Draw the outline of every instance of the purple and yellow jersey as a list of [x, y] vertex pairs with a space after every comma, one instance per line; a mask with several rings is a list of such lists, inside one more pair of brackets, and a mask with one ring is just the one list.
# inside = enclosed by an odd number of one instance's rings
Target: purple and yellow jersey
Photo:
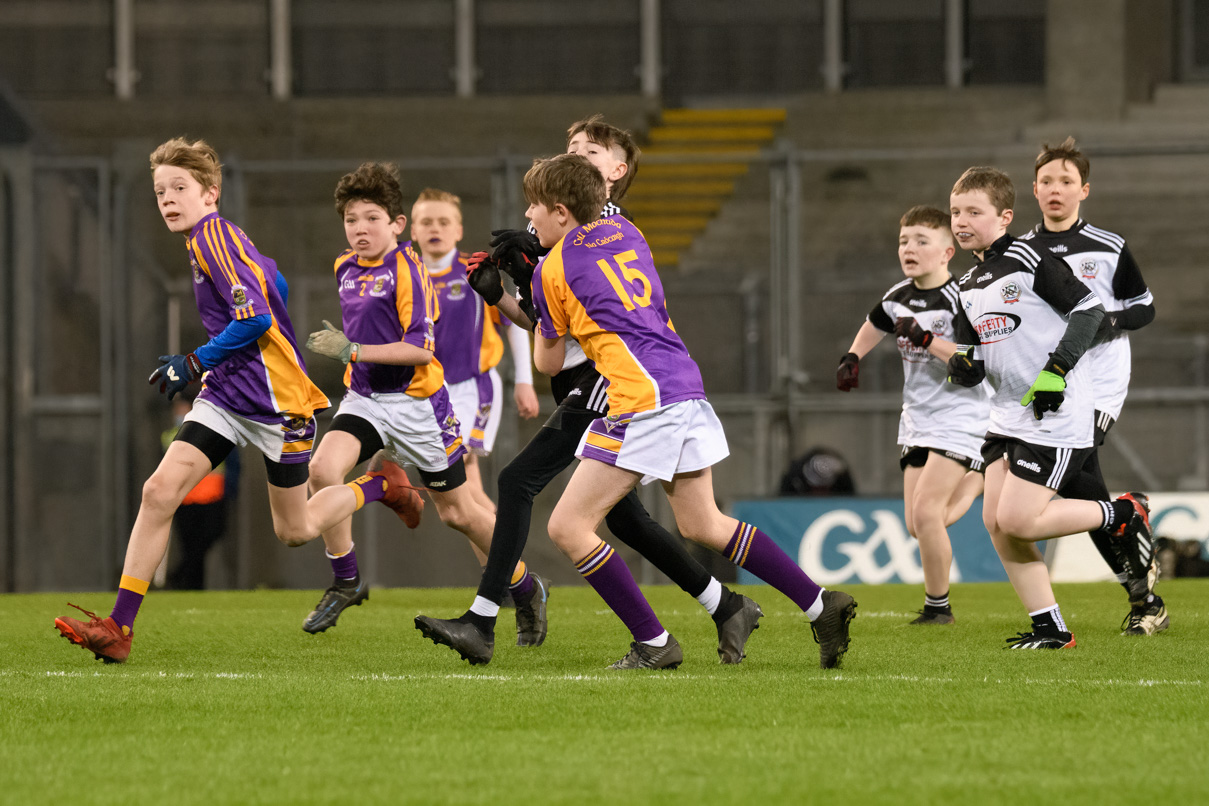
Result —
[[467, 278], [468, 255], [458, 252], [449, 267], [428, 271], [438, 299], [441, 315], [436, 325], [436, 355], [444, 369], [446, 382], [452, 384], [465, 381], [487, 372], [498, 364], [503, 356], [504, 346], [500, 333], [501, 319], [497, 308], [488, 305], [471, 287]]
[[667, 312], [664, 293], [649, 247], [640, 231], [629, 221], [619, 216], [597, 220], [571, 231], [548, 253], [533, 278], [533, 298], [539, 314], [539, 334], [551, 340], [567, 334], [577, 340], [600, 373], [610, 381], [608, 392], [610, 414], [635, 413], [659, 408], [684, 400], [705, 398], [700, 372], [674, 328]]
[[242, 348], [207, 373], [199, 397], [233, 413], [258, 422], [275, 423], [283, 418], [308, 418], [330, 406], [328, 399], [309, 379], [285, 305], [277, 288], [277, 266], [273, 260], [261, 255], [243, 231], [214, 212], [196, 223], [186, 242], [193, 271], [195, 297], [204, 328], [211, 339], [224, 330], [231, 321], [271, 313], [272, 326], [253, 343]]
[[[399, 245], [389, 251], [378, 261], [362, 261], [351, 248], [335, 260], [334, 271], [339, 291], [344, 333], [351, 341], [363, 344], [389, 344], [401, 341], [428, 350], [434, 350], [434, 327], [440, 311], [430, 279], [419, 255], [408, 245]], [[363, 363], [350, 364], [345, 375], [345, 384], [356, 393], [366, 396], [377, 393], [405, 393], [416, 398], [427, 398], [443, 386], [444, 378], [441, 362], [435, 356], [429, 365], [415, 366]]]

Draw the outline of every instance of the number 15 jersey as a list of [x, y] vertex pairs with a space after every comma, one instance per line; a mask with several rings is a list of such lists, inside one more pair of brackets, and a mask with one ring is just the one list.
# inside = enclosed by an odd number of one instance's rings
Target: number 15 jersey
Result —
[[555, 245], [533, 275], [533, 295], [539, 318], [538, 333], [549, 340], [569, 335], [578, 341], [599, 372], [609, 380], [609, 411], [615, 414], [649, 411], [688, 399], [705, 399], [700, 370], [675, 331], [667, 311], [663, 288], [644, 237], [634, 225], [620, 216], [600, 219], [572, 230]]

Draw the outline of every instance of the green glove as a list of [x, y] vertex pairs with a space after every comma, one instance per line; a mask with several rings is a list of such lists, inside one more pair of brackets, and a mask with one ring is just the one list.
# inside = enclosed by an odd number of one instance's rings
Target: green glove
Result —
[[1022, 407], [1032, 404], [1035, 419], [1041, 420], [1045, 412], [1057, 412], [1063, 401], [1066, 384], [1064, 379], [1061, 375], [1047, 369], [1041, 371], [1034, 382], [1021, 401]]
[[346, 364], [356, 360], [356, 353], [360, 350], [360, 345], [352, 342], [339, 330], [334, 327], [329, 321], [323, 320], [324, 330], [314, 332], [310, 334], [306, 343], [306, 348], [311, 351], [324, 356], [338, 360]]

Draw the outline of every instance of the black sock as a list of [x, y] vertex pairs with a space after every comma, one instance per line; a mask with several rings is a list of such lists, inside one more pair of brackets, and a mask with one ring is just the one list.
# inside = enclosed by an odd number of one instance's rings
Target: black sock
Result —
[[712, 618], [719, 624], [727, 620], [741, 609], [743, 605], [742, 597], [723, 585], [719, 604]]
[[1105, 524], [1104, 529], [1111, 534], [1115, 534], [1130, 521], [1136, 511], [1132, 502], [1125, 500], [1115, 500], [1111, 502], [1108, 502], [1112, 510], [1112, 519], [1110, 523]]
[[347, 579], [338, 577], [334, 577], [334, 586], [342, 588], [356, 588], [360, 583], [360, 578], [359, 574], [350, 579]]
[[1055, 608], [1051, 608], [1031, 616], [1032, 625], [1035, 633], [1042, 633], [1051, 635], [1068, 632], [1067, 631], [1064, 623], [1059, 623], [1057, 619], [1060, 618], [1060, 612]]
[[493, 635], [495, 626], [496, 618], [489, 616], [485, 616], [468, 611], [464, 614], [455, 620], [460, 622], [472, 624], [488, 635]]

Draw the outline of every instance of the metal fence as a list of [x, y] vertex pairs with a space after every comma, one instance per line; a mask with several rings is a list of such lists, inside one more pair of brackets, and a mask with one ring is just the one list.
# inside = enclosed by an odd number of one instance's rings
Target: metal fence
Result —
[[[159, 460], [158, 434], [168, 423], [167, 411], [143, 380], [155, 357], [205, 340], [191, 303], [179, 240], [166, 236], [148, 199], [144, 161], [35, 158], [25, 151], [0, 151], [0, 253], [5, 263], [0, 293], [0, 368], [4, 376], [1, 480], [0, 582], [5, 590], [106, 588], [115, 580], [138, 501], [138, 488]], [[888, 350], [869, 358], [860, 395], [839, 396], [809, 363], [808, 347], [828, 325], [819, 308], [834, 304], [807, 292], [846, 269], [812, 254], [807, 231], [815, 226], [801, 174], [814, 164], [984, 159], [995, 154], [921, 150], [820, 152], [784, 148], [759, 157], [731, 206], [754, 205], [763, 221], [742, 247], [750, 259], [724, 273], [665, 273], [673, 314], [706, 372], [711, 399], [726, 425], [733, 456], [715, 472], [721, 500], [772, 495], [789, 461], [812, 445], [828, 444], [849, 458], [863, 493], [893, 494], [896, 489], [897, 358]], [[1106, 448], [1111, 483], [1155, 489], [1205, 489], [1209, 484], [1209, 337], [1195, 334], [1135, 340], [1135, 388]], [[345, 244], [330, 205], [331, 188], [349, 164], [318, 161], [248, 162], [230, 164], [222, 209], [285, 269], [292, 285], [291, 314], [300, 333], [339, 313], [329, 285], [330, 260]], [[497, 155], [478, 159], [399, 159], [414, 187], [431, 184], [463, 191], [468, 236], [520, 223], [519, 178], [531, 156]], [[263, 473], [252, 455], [219, 584], [231, 586], [320, 584], [323, 568], [312, 555], [283, 554], [273, 543], [263, 499]], [[385, 584], [471, 584], [477, 570], [467, 561], [453, 574], [446, 536], [429, 547], [377, 536], [398, 530], [390, 514], [368, 513], [358, 528]], [[483, 469], [489, 480], [538, 424], [506, 422], [497, 451]], [[333, 396], [340, 387], [338, 369], [313, 360], [312, 375]], [[670, 522], [661, 494], [650, 488], [642, 494], [657, 515]], [[559, 490], [557, 483], [533, 519], [539, 526]], [[852, 333], [840, 333], [825, 344], [826, 363], [835, 347]], [[844, 313], [854, 332], [866, 307]], [[713, 228], [703, 238], [730, 236]], [[724, 209], [719, 221], [743, 211]], [[1132, 153], [1154, 158], [1152, 149]]]

